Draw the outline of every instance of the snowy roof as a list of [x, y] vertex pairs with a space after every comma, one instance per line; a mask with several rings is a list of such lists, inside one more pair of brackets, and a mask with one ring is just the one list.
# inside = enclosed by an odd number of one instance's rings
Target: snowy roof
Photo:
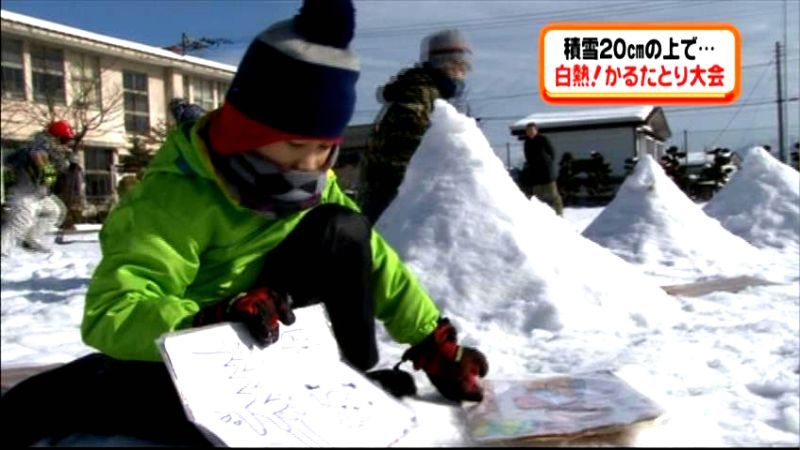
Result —
[[654, 110], [656, 106], [650, 106], [622, 107], [585, 110], [578, 110], [554, 113], [535, 113], [527, 116], [514, 123], [511, 127], [512, 131], [524, 129], [527, 124], [532, 122], [536, 123], [538, 128], [547, 128], [580, 125], [618, 123], [639, 122], [644, 123]]
[[169, 65], [169, 62], [176, 63], [186, 63], [197, 66], [229, 72], [233, 74], [236, 70], [236, 66], [221, 63], [197, 57], [180, 55], [168, 50], [118, 38], [108, 36], [24, 15], [0, 9], [0, 17], [4, 21], [15, 22], [26, 26], [73, 37], [86, 42], [86, 41], [143, 53], [167, 60], [165, 65]]
[[662, 109], [652, 105], [642, 106], [624, 107], [576, 110], [553, 113], [537, 113], [531, 114], [517, 121], [509, 127], [513, 134], [522, 134], [529, 123], [535, 123], [540, 130], [555, 129], [584, 128], [599, 125], [629, 124], [646, 125], [651, 133], [662, 139], [668, 138], [671, 134]]

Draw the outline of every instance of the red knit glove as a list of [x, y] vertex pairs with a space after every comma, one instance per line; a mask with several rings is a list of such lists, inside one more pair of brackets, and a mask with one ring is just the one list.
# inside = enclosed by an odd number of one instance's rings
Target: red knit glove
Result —
[[447, 318], [441, 318], [434, 332], [420, 343], [407, 350], [402, 357], [402, 361], [411, 360], [415, 369], [424, 371], [432, 383], [444, 397], [456, 401], [464, 400], [481, 401], [483, 397], [482, 389], [478, 382], [478, 377], [484, 377], [488, 371], [488, 363], [485, 356], [475, 348], [459, 346], [457, 342], [456, 331]]
[[279, 294], [267, 288], [257, 288], [238, 295], [228, 301], [224, 300], [211, 305], [198, 312], [193, 321], [194, 327], [227, 321], [244, 323], [256, 341], [263, 346], [267, 346], [276, 342], [279, 337], [279, 321], [286, 325], [291, 325], [296, 320], [291, 308], [291, 297]]

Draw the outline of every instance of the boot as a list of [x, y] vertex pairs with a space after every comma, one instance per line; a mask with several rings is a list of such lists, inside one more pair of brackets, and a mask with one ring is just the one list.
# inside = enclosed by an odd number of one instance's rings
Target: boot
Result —
[[30, 240], [26, 240], [21, 243], [21, 246], [27, 250], [36, 253], [52, 253], [52, 250], [46, 247], [42, 244], [36, 241]]

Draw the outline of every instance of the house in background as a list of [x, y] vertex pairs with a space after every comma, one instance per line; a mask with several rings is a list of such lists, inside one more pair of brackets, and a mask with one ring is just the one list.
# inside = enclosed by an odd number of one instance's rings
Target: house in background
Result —
[[214, 109], [223, 102], [225, 94], [237, 67], [195, 57], [179, 55], [171, 51], [99, 34], [2, 10], [0, 14], [2, 41], [2, 111], [0, 124], [3, 152], [11, 151], [29, 142], [35, 132], [42, 130], [48, 121], [47, 114], [67, 119], [77, 131], [75, 112], [86, 121], [95, 120], [83, 140], [79, 157], [85, 170], [85, 185], [87, 200], [95, 204], [107, 204], [114, 198], [118, 175], [116, 170], [120, 155], [125, 154], [131, 146], [130, 137], [159, 128], [164, 129], [171, 121], [167, 105], [172, 98], [182, 97], [208, 110]]
[[536, 124], [539, 132], [548, 137], [554, 148], [556, 162], [568, 151], [575, 159], [587, 159], [593, 151], [599, 153], [610, 166], [612, 178], [625, 177], [625, 159], [651, 154], [658, 161], [666, 149], [665, 142], [670, 138], [671, 132], [662, 108], [655, 106], [625, 107], [581, 110], [555, 113], [540, 113], [532, 114], [515, 122], [510, 128], [512, 135], [524, 140], [526, 125], [532, 122]]

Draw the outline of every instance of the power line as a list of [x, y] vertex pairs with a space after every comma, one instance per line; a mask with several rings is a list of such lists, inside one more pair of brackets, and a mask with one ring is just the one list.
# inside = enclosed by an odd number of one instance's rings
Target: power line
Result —
[[[774, 130], [775, 126], [759, 126], [755, 127], [738, 127], [734, 130], [728, 130], [729, 133], [742, 132], [746, 131], [759, 130]], [[724, 128], [719, 128], [715, 129], [686, 129], [692, 133], [707, 133], [724, 131]]]
[[[745, 104], [742, 104], [734, 113], [724, 128], [714, 139], [711, 144], [712, 148], [717, 141], [727, 130], [741, 111], [743, 110]], [[769, 66], [766, 66], [763, 71], [761, 75], [749, 93], [744, 103], [746, 103], [753, 94], [757, 89], [763, 79], [768, 72]]]
[[[750, 102], [738, 103], [723, 105], [706, 105], [708, 106], [699, 105], [691, 107], [684, 107], [667, 110], [664, 111], [671, 114], [680, 113], [686, 113], [697, 112], [712, 113], [719, 109], [730, 108], [744, 106], [744, 107], [755, 106], [774, 103], [775, 99], [766, 99]], [[798, 101], [799, 97], [796, 96], [784, 99], [784, 102], [791, 102]], [[710, 110], [707, 108], [713, 108], [716, 110]], [[669, 108], [667, 105], [663, 108]]]
[[[400, 25], [362, 28], [359, 32], [359, 36], [384, 35], [387, 33], [400, 33], [426, 31], [446, 27], [457, 27], [460, 29], [491, 24], [505, 24], [509, 22], [527, 21], [532, 19], [549, 18], [558, 15], [570, 15], [573, 13], [582, 13], [586, 11], [584, 7], [557, 12], [542, 12], [523, 14], [516, 14], [469, 19], [454, 21], [432, 22], [417, 24]], [[615, 8], [633, 6], [638, 2], [630, 2], [624, 4], [614, 5]]]
[[[494, 95], [483, 97], [476, 97], [467, 99], [470, 103], [477, 102], [522, 97], [538, 94], [539, 92], [537, 89], [532, 91], [528, 91], [511, 94], [506, 94]], [[761, 62], [744, 65], [743, 64], [742, 69], [748, 69], [758, 67], [762, 67], [768, 65], [774, 64], [774, 61], [764, 61], [766, 62]], [[800, 58], [791, 58], [790, 61], [800, 60]]]
[[[762, 100], [746, 103], [738, 104], [722, 105], [696, 106], [670, 110], [665, 109], [665, 113], [674, 114], [672, 113], [693, 112], [703, 112], [707, 114], [726, 111], [709, 110], [705, 108], [716, 108], [718, 109], [734, 107], [744, 107], [757, 106], [774, 103], [776, 101], [775, 100]], [[526, 114], [518, 114], [520, 115], [508, 116], [488, 116], [480, 117], [482, 122], [505, 120], [518, 120]], [[787, 102], [797, 102], [800, 98], [796, 96], [783, 100]], [[661, 108], [669, 108], [667, 105]]]
[[[391, 37], [399, 35], [429, 31], [445, 26], [456, 27], [462, 30], [471, 30], [502, 27], [519, 22], [542, 23], [568, 19], [585, 20], [618, 15], [622, 13], [634, 14], [639, 13], [650, 13], [675, 7], [680, 4], [686, 5], [682, 2], [675, 1], [671, 2], [663, 2], [655, 5], [651, 4], [647, 10], [635, 8], [640, 2], [625, 3], [607, 6], [595, 13], [586, 13], [585, 8], [577, 8], [560, 12], [548, 11], [543, 12], [510, 16], [500, 16], [478, 19], [433, 23], [418, 25], [397, 26], [393, 28], [385, 27], [378, 27], [360, 30], [358, 35], [365, 38], [382, 37]], [[691, 2], [692, 6], [714, 3], [710, 1], [702, 2]]]

